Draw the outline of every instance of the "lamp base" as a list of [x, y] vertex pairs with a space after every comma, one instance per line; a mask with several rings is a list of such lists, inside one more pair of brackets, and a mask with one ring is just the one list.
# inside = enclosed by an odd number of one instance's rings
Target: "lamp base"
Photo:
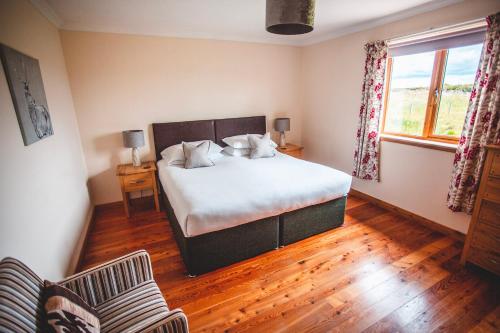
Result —
[[279, 147], [282, 148], [286, 147], [285, 132], [280, 132], [280, 136]]
[[139, 149], [137, 148], [132, 148], [132, 163], [134, 167], [140, 167], [142, 164], [139, 153]]

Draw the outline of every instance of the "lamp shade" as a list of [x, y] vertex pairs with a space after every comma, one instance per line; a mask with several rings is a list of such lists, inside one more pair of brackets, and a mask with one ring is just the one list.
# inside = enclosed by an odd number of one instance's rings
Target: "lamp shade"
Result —
[[315, 0], [267, 0], [266, 5], [266, 30], [271, 33], [286, 35], [295, 35], [307, 33], [313, 31]]
[[124, 147], [129, 148], [136, 148], [144, 146], [144, 134], [143, 130], [128, 130], [122, 132], [123, 134], [123, 141]]
[[274, 129], [279, 132], [289, 131], [290, 129], [290, 118], [276, 118], [275, 120]]

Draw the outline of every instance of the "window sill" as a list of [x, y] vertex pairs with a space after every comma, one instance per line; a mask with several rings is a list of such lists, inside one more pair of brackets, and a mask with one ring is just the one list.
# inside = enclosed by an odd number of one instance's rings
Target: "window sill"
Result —
[[382, 141], [392, 142], [396, 143], [409, 145], [426, 148], [450, 152], [454, 153], [457, 149], [457, 145], [448, 143], [419, 139], [403, 137], [386, 134], [381, 134], [380, 136]]

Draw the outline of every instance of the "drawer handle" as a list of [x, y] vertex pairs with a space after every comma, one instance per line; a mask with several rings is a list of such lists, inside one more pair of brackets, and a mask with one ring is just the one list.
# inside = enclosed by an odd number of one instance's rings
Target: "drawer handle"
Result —
[[145, 180], [141, 179], [139, 180], [133, 180], [128, 183], [132, 184], [141, 184], [145, 182]]
[[497, 264], [499, 263], [497, 261], [493, 259], [489, 259], [489, 261], [496, 265]]

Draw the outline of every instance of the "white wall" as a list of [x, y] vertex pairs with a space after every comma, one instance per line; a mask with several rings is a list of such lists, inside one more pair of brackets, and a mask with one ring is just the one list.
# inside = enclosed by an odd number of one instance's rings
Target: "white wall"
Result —
[[[431, 28], [449, 25], [487, 16], [500, 10], [500, 1], [483, 0], [481, 1], [468, 1], [407, 19], [309, 46], [303, 49], [304, 119], [302, 133], [306, 157], [342, 170], [351, 174], [356, 129], [360, 102], [363, 73], [364, 55], [363, 45], [370, 41], [406, 35], [427, 30]], [[446, 152], [388, 142], [381, 142], [381, 183], [365, 181], [354, 178], [353, 188], [464, 233], [467, 231], [470, 217], [462, 213], [452, 213], [446, 206], [446, 197], [452, 168], [453, 154]]]
[[0, 42], [31, 56], [39, 60], [46, 95], [55, 135], [28, 146], [24, 146], [8, 86], [2, 66], [0, 66], [0, 185], [0, 258], [10, 255], [21, 260], [44, 278], [56, 280], [64, 276], [75, 267], [78, 250], [82, 242], [81, 236], [86, 224], [88, 215], [91, 208], [86, 184], [87, 178], [70, 88], [67, 76], [58, 30], [34, 9], [28, 1], [20, 0], [1, 0], [0, 5]]
[[129, 129], [144, 129], [146, 134], [146, 146], [140, 150], [144, 159], [154, 159], [154, 151], [151, 124], [155, 122], [164, 122], [262, 115], [267, 115], [268, 129], [272, 129], [272, 120], [279, 116], [291, 116], [290, 142], [301, 142], [300, 75], [300, 49], [296, 47], [252, 43], [143, 36], [119, 34], [61, 31], [61, 35], [90, 181], [90, 190], [93, 203], [99, 204], [121, 200], [120, 187], [115, 174], [117, 163], [130, 163], [130, 150], [123, 148], [121, 131]]

